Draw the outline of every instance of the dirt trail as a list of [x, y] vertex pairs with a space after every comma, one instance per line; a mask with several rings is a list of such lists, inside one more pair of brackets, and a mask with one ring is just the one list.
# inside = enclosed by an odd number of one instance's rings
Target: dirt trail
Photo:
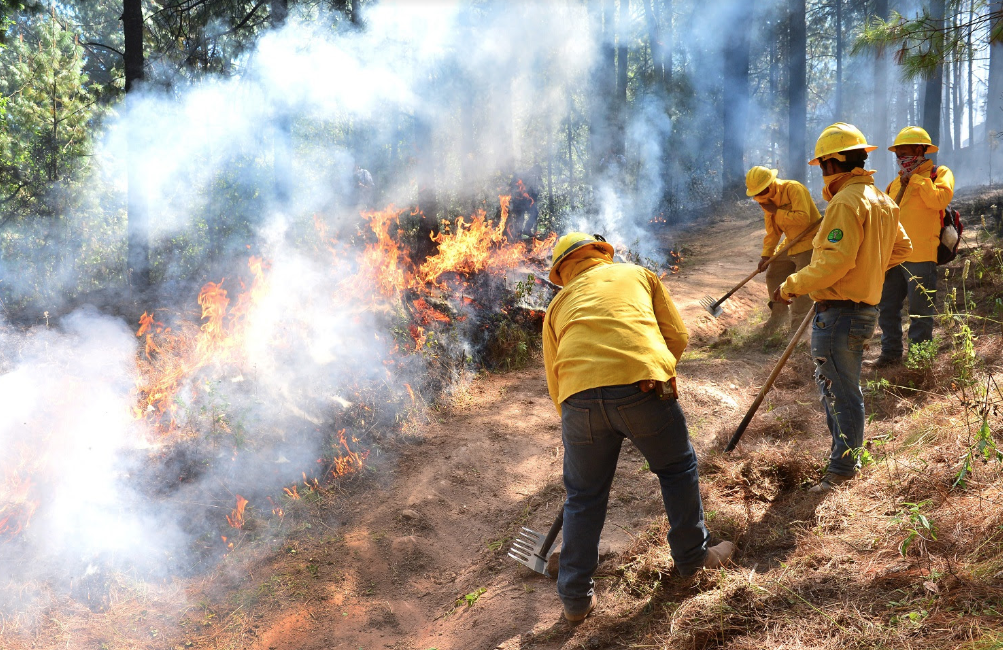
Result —
[[[505, 556], [512, 537], [521, 525], [545, 532], [562, 503], [560, 421], [548, 396], [542, 367], [539, 362], [522, 371], [479, 378], [451, 411], [422, 430], [420, 443], [407, 447], [398, 461], [376, 471], [387, 474], [384, 486], [360, 492], [341, 505], [340, 522], [326, 535], [308, 534], [288, 545], [286, 555], [258, 568], [255, 574], [310, 572], [300, 598], [262, 600], [243, 638], [253, 650], [306, 650], [335, 648], [412, 650], [528, 647], [559, 647], [565, 626], [554, 582], [530, 571]], [[665, 281], [690, 330], [695, 348], [713, 341], [727, 327], [748, 319], [752, 310], [764, 302], [765, 289], [757, 277], [725, 305], [725, 316], [715, 321], [698, 304], [705, 295], [719, 297], [751, 270], [758, 258], [762, 222], [751, 216], [722, 220], [675, 236], [674, 243], [684, 249], [683, 270]], [[732, 420], [751, 398], [749, 386], [763, 370], [755, 361], [745, 364], [696, 357], [681, 364], [682, 404], [698, 447], [709, 445], [708, 432], [724, 420]], [[656, 478], [642, 468], [643, 458], [629, 445], [625, 445], [603, 536], [603, 555], [621, 552], [637, 534], [663, 515]], [[477, 600], [468, 607], [463, 596]]]

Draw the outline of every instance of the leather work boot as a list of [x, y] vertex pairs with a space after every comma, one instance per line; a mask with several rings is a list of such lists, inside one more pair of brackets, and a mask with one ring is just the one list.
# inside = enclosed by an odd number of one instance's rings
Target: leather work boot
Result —
[[853, 480], [856, 475], [846, 476], [827, 472], [823, 478], [819, 483], [808, 490], [809, 493], [817, 494], [829, 492], [839, 485]]
[[597, 597], [594, 592], [591, 600], [587, 608], [584, 612], [576, 613], [569, 612], [566, 605], [564, 611], [564, 617], [568, 622], [577, 623], [582, 621], [593, 611], [597, 604]]
[[730, 560], [735, 550], [735, 546], [732, 542], [724, 541], [708, 549], [707, 555], [702, 566], [706, 569], [716, 569], [725, 565]]
[[881, 353], [875, 360], [868, 362], [868, 367], [876, 369], [886, 368], [900, 364], [902, 360], [902, 356], [886, 355], [885, 353]]

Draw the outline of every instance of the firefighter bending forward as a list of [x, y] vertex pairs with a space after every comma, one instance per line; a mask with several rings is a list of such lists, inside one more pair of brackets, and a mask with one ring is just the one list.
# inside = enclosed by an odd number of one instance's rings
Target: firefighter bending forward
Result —
[[905, 259], [912, 250], [911, 242], [899, 222], [899, 210], [891, 198], [873, 185], [873, 172], [862, 168], [868, 152], [875, 150], [855, 126], [845, 123], [836, 123], [826, 128], [817, 140], [814, 159], [809, 164], [822, 167], [824, 185], [823, 196], [829, 202], [819, 231], [813, 240], [814, 252], [810, 265], [787, 278], [775, 292], [774, 300], [789, 302], [795, 297], [807, 294], [815, 301], [816, 309], [812, 330], [811, 353], [816, 365], [815, 374], [832, 439], [829, 464], [824, 478], [810, 492], [825, 492], [855, 476], [859, 461], [853, 452], [862, 447], [865, 419], [863, 397], [859, 384], [864, 346], [874, 333], [885, 272]]
[[[805, 186], [795, 180], [782, 180], [777, 178], [777, 170], [755, 165], [746, 175], [747, 195], [753, 198], [763, 209], [766, 233], [763, 242], [759, 271], [765, 270], [768, 294], [771, 298], [777, 287], [791, 274], [807, 266], [812, 258], [812, 238], [818, 229], [817, 225], [797, 243], [766, 266], [769, 260], [780, 247], [781, 237], [785, 237], [785, 243], [800, 235], [803, 231], [821, 218], [819, 211]], [[798, 327], [811, 307], [811, 299], [806, 295], [797, 297], [790, 309], [785, 303], [769, 299], [770, 316], [763, 327], [768, 334], [788, 326]]]
[[562, 237], [555, 247], [549, 279], [563, 288], [552, 300], [545, 315], [543, 347], [548, 389], [561, 417], [564, 453], [563, 474], [566, 491], [563, 538], [559, 564], [558, 591], [567, 621], [582, 621], [597, 605], [592, 577], [598, 565], [600, 536], [605, 520], [609, 495], [623, 439], [630, 439], [659, 479], [665, 509], [671, 528], [667, 536], [674, 562], [682, 576], [689, 576], [701, 568], [718, 568], [733, 555], [734, 545], [727, 541], [710, 548], [699, 489], [696, 455], [690, 443], [684, 416], [674, 396], [676, 362], [687, 344], [688, 334], [677, 310], [657, 275], [639, 266], [613, 262], [614, 248], [600, 237], [575, 232]]

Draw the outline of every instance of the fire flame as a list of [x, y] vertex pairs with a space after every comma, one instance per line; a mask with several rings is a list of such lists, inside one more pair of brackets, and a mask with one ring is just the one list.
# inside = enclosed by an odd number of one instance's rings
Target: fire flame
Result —
[[145, 358], [140, 360], [141, 381], [138, 387], [139, 401], [133, 415], [139, 420], [150, 416], [157, 424], [165, 414], [169, 416], [167, 431], [174, 427], [177, 408], [176, 398], [183, 382], [208, 364], [231, 360], [243, 341], [243, 325], [252, 306], [266, 292], [265, 265], [261, 257], [251, 257], [248, 264], [254, 279], [250, 289], [240, 294], [235, 306], [228, 310], [230, 303], [227, 290], [223, 288], [224, 278], [219, 283], [208, 281], [197, 295], [203, 322], [197, 334], [193, 337], [171, 331], [155, 320], [152, 313], [144, 311], [136, 337], [146, 336]]
[[231, 513], [232, 514], [226, 516], [226, 520], [231, 527], [235, 529], [242, 529], [245, 523], [244, 514], [246, 505], [248, 504], [248, 500], [238, 494], [236, 496], [236, 506]]

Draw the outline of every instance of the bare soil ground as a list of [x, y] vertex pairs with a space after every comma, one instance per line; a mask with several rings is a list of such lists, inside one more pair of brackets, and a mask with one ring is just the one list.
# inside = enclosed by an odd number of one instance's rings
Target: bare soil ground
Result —
[[[896, 550], [907, 532], [895, 517], [903, 502], [944, 501], [955, 452], [947, 450], [915, 469], [908, 459], [872, 471], [850, 489], [811, 499], [803, 488], [818, 478], [829, 446], [805, 350], [795, 352], [735, 455], [725, 457], [719, 451], [764, 381], [786, 340], [755, 333], [765, 314], [765, 288], [757, 277], [725, 304], [725, 314], [715, 321], [698, 304], [705, 295], [719, 297], [752, 269], [758, 258], [763, 223], [754, 211], [745, 210], [672, 236], [684, 255], [682, 269], [665, 281], [691, 332], [691, 347], [679, 368], [682, 405], [699, 453], [708, 525], [715, 536], [735, 540], [740, 548], [732, 568], [687, 582], [673, 575], [664, 540], [666, 526], [656, 480], [631, 445], [625, 445], [611, 496], [597, 581], [601, 604], [585, 623], [574, 627], [563, 621], [554, 582], [519, 565], [505, 555], [521, 525], [545, 532], [562, 504], [560, 421], [548, 396], [541, 362], [516, 372], [483, 375], [398, 445], [371, 455], [366, 475], [287, 509], [282, 530], [236, 548], [213, 575], [155, 586], [120, 582], [107, 612], [93, 613], [68, 601], [33, 640], [15, 639], [3, 647], [298, 650], [357, 649], [431, 650], [668, 647], [847, 647], [848, 629], [862, 647], [951, 647], [1003, 626], [988, 611], [999, 598], [985, 583], [958, 572], [955, 581], [940, 578], [971, 544], [999, 544], [1000, 521], [984, 520], [971, 531], [946, 532], [911, 555]], [[868, 402], [878, 421], [869, 426], [868, 437], [895, 436], [912, 424], [917, 393], [888, 391]], [[955, 630], [957, 617], [940, 612], [935, 595], [965, 588], [979, 607], [953, 610], [968, 621], [966, 629], [946, 635], [934, 629]], [[904, 605], [875, 612], [874, 597]], [[978, 500], [995, 489], [989, 480], [980, 486]], [[927, 645], [924, 635], [958, 642]], [[947, 417], [929, 413], [927, 425], [935, 426]], [[896, 485], [893, 495], [880, 486], [890, 481]], [[903, 623], [886, 613], [901, 611]]]

